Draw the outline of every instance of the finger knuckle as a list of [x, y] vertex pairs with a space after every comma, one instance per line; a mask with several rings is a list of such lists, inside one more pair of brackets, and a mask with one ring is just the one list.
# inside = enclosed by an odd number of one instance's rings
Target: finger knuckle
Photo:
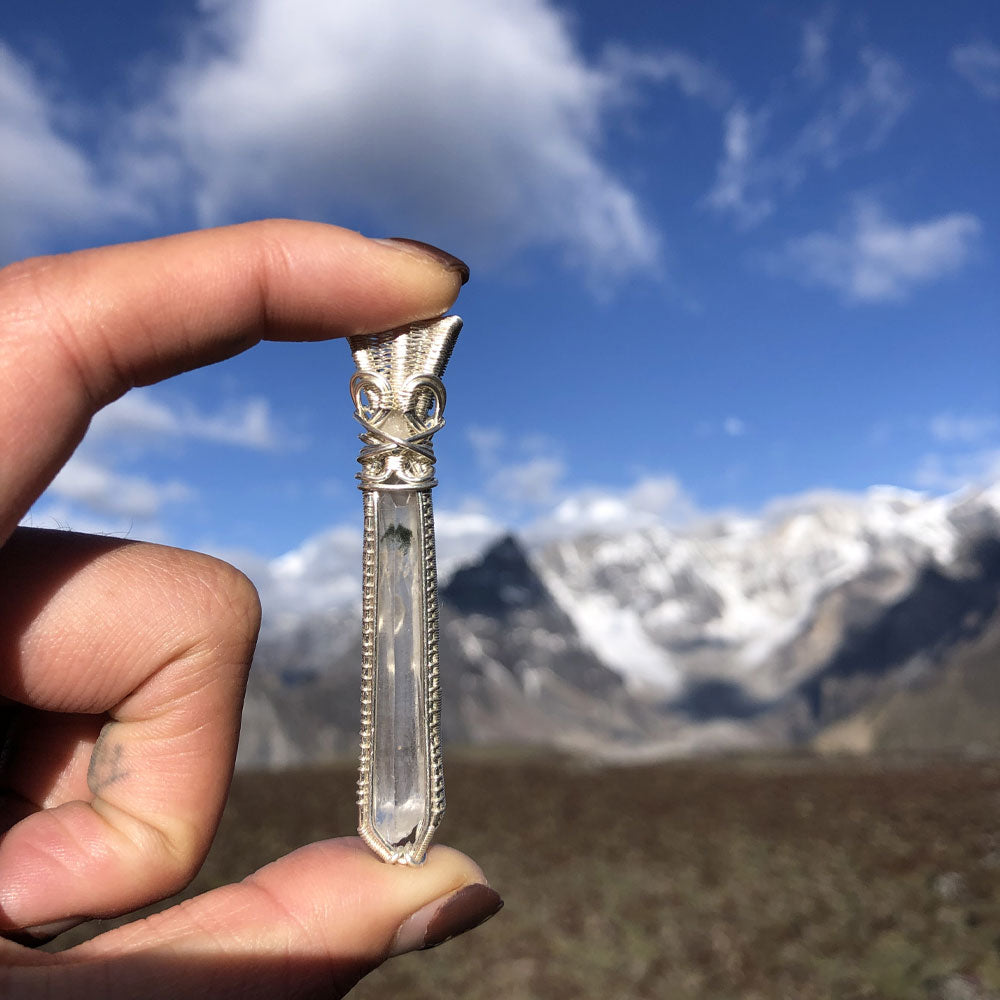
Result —
[[189, 578], [188, 594], [194, 619], [191, 623], [205, 641], [211, 644], [230, 643], [242, 646], [252, 643], [256, 638], [261, 622], [261, 603], [256, 587], [244, 573], [225, 561], [206, 555], [199, 554], [190, 560], [186, 573]]
[[25, 331], [34, 332], [47, 315], [47, 309], [41, 290], [44, 284], [43, 277], [52, 267], [51, 258], [37, 257], [12, 263], [0, 269], [0, 330], [5, 341], [15, 340]]
[[6, 351], [21, 355], [25, 363], [35, 367], [41, 362], [47, 372], [69, 377], [95, 408], [115, 395], [107, 378], [109, 373], [120, 381], [121, 375], [109, 350], [97, 340], [88, 353], [82, 346], [79, 326], [77, 284], [79, 261], [73, 254], [34, 257], [10, 264], [0, 270], [0, 338]]

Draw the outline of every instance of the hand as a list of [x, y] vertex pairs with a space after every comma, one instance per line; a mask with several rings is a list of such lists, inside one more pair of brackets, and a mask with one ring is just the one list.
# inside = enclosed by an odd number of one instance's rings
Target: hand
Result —
[[[234, 355], [261, 340], [316, 340], [385, 329], [446, 311], [467, 274], [458, 262], [413, 243], [379, 243], [331, 226], [269, 221], [30, 261], [0, 271], [0, 604], [0, 935], [22, 941], [44, 940], [79, 919], [124, 913], [181, 889], [199, 868], [218, 824], [232, 772], [244, 686], [259, 623], [259, 606], [253, 586], [236, 570], [207, 556], [148, 544], [15, 526], [80, 441], [94, 412], [131, 388]], [[0, 938], [0, 996], [277, 997], [339, 996], [390, 954], [432, 944], [487, 918], [500, 904], [474, 863], [448, 848], [435, 848], [419, 870], [384, 865], [354, 838], [314, 844], [273, 863], [245, 880], [52, 956]]]

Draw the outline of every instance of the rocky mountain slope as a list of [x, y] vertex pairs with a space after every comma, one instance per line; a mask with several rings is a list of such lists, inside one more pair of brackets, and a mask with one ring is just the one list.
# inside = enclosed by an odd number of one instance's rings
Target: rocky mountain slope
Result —
[[[935, 498], [879, 488], [859, 497], [816, 494], [751, 517], [722, 517], [680, 531], [657, 526], [619, 534], [566, 539], [529, 551], [514, 537], [499, 540], [477, 561], [456, 570], [442, 588], [441, 655], [445, 738], [454, 742], [539, 743], [606, 756], [638, 757], [807, 743], [875, 706], [894, 704], [910, 689], [931, 690], [980, 638], [1000, 628], [1000, 487], [955, 497]], [[241, 755], [243, 762], [278, 764], [353, 751], [356, 738], [360, 649], [356, 611], [303, 612], [262, 635], [248, 701]], [[976, 668], [988, 675], [992, 655], [983, 652]]]

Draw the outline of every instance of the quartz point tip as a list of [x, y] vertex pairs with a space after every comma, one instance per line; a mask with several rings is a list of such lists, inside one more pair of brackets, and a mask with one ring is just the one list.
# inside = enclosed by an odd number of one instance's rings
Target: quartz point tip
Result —
[[463, 322], [454, 315], [349, 339], [357, 370], [350, 383], [356, 417], [363, 427], [359, 480], [364, 499], [362, 650], [362, 721], [359, 786], [359, 832], [368, 845], [386, 862], [421, 864], [445, 807], [439, 719], [437, 586], [431, 488], [435, 485], [432, 437], [444, 423], [445, 390], [440, 380]]

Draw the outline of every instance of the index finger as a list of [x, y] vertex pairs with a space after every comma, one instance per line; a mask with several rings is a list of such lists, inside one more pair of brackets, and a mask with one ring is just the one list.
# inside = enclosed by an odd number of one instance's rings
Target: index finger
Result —
[[418, 244], [375, 241], [348, 230], [316, 223], [271, 220], [32, 260], [0, 270], [0, 438], [4, 443], [0, 467], [0, 544], [77, 446], [94, 412], [129, 389], [235, 355], [263, 339], [316, 340], [382, 330], [443, 313], [453, 303], [468, 272], [457, 258]]

